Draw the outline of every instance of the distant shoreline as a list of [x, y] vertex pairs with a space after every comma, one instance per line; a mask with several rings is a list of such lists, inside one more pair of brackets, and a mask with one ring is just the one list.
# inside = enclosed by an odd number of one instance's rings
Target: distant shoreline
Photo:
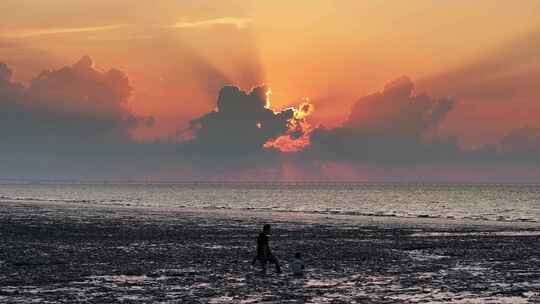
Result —
[[160, 181], [138, 180], [93, 180], [45, 179], [18, 179], [0, 178], [0, 185], [50, 184], [67, 185], [73, 184], [74, 185], [105, 185], [109, 184], [114, 185], [176, 185], [199, 186], [229, 186], [233, 185], [244, 186], [321, 186], [351, 186], [374, 185], [416, 185], [435, 186], [439, 185], [444, 186], [446, 185], [451, 186], [540, 186], [540, 182], [490, 182], [468, 181], [394, 181], [390, 180], [372, 181], [356, 181], [340, 180], [336, 181], [326, 180], [258, 180], [253, 181], [249, 180], [185, 180], [166, 180]]
[[504, 221], [458, 218], [426, 217], [419, 216], [415, 217], [403, 217], [387, 215], [334, 213], [285, 211], [267, 210], [212, 208], [173, 208], [142, 205], [105, 204], [98, 204], [84, 200], [79, 202], [54, 200], [44, 201], [21, 200], [17, 201], [4, 200], [0, 196], [0, 205], [9, 208], [33, 208], [59, 210], [73, 210], [94, 212], [96, 210], [107, 210], [107, 212], [122, 214], [151, 214], [163, 216], [170, 216], [177, 215], [181, 217], [185, 215], [197, 217], [224, 218], [242, 221], [248, 219], [258, 219], [262, 221], [269, 219], [280, 222], [298, 222], [316, 224], [328, 224], [341, 226], [375, 224], [403, 227], [429, 227], [433, 228], [452, 227], [459, 229], [469, 227], [474, 230], [476, 226], [484, 231], [485, 229], [496, 232], [505, 231], [540, 231], [540, 223], [533, 221]]

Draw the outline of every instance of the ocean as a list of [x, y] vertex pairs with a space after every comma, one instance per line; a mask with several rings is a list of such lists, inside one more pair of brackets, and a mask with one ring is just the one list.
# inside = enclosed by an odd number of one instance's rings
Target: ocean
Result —
[[0, 185], [0, 201], [7, 202], [25, 201], [37, 203], [48, 202], [94, 205], [109, 205], [131, 207], [151, 207], [161, 209], [185, 211], [210, 210], [225, 210], [249, 212], [268, 211], [290, 213], [342, 214], [347, 215], [416, 218], [464, 219], [476, 221], [521, 222], [540, 222], [540, 185], [478, 184], [397, 184], [337, 183], [229, 183], [181, 183], [175, 184], [125, 183], [5, 183]]

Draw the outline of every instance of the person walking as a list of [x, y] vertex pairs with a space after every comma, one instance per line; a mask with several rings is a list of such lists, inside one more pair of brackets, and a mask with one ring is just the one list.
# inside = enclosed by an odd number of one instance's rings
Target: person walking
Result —
[[268, 223], [263, 226], [262, 232], [258, 235], [257, 240], [257, 252], [252, 262], [253, 267], [258, 260], [261, 264], [263, 273], [266, 273], [266, 267], [267, 263], [272, 263], [275, 265], [275, 269], [276, 273], [281, 273], [281, 268], [277, 259], [271, 252], [269, 244], [269, 236], [271, 233], [271, 227]]

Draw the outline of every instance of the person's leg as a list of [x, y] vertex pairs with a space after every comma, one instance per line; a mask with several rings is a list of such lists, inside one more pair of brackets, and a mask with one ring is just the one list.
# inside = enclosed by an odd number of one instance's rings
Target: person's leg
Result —
[[273, 255], [271, 255], [268, 259], [269, 262], [274, 263], [275, 267], [275, 271], [278, 273], [281, 273], [281, 269], [279, 263], [279, 262], [275, 256]]
[[268, 259], [264, 257], [260, 257], [260, 260], [262, 268], [262, 273], [265, 274], [266, 274], [266, 267], [268, 260]]

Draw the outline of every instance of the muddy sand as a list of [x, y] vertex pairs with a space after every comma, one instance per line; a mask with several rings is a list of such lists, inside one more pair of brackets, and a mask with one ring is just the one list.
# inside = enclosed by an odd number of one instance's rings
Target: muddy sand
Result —
[[[469, 222], [434, 219], [408, 219], [328, 216], [254, 212], [157, 210], [145, 208], [21, 202], [0, 202], [0, 302], [5, 303], [310, 303], [540, 303], [540, 226], [530, 223]], [[271, 242], [274, 253], [282, 262], [285, 272], [276, 275], [270, 267], [266, 277], [250, 265], [254, 251], [255, 239], [262, 223], [273, 223]], [[303, 253], [307, 267], [305, 278], [294, 278], [288, 273], [287, 261], [297, 251]]]

